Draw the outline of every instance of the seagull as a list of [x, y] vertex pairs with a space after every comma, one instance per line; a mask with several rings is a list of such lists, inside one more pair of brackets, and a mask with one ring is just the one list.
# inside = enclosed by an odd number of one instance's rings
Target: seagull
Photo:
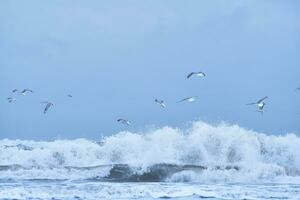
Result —
[[13, 93], [15, 93], [19, 90], [17, 89], [12, 90]]
[[164, 102], [164, 100], [161, 100], [155, 99], [155, 103], [159, 105], [163, 108], [166, 108], [166, 106]]
[[44, 110], [44, 114], [46, 114], [46, 113], [51, 106], [54, 106], [54, 104], [50, 102], [46, 101], [47, 102], [42, 102], [40, 103], [45, 103], [46, 105], [45, 109]]
[[207, 75], [205, 73], [201, 72], [192, 72], [187, 76], [187, 80], [188, 79], [194, 75], [201, 77], [205, 77]]
[[29, 89], [24, 89], [21, 93], [22, 95], [26, 95], [28, 91], [29, 92], [33, 93], [33, 91]]
[[66, 95], [71, 98], [74, 97], [70, 94]]
[[266, 104], [264, 101], [269, 97], [267, 96], [265, 96], [265, 97], [261, 99], [256, 102], [250, 103], [246, 105], [257, 105], [258, 109], [258, 112], [263, 112], [263, 110]]
[[300, 91], [300, 87], [296, 88], [295, 92], [296, 91]]
[[188, 102], [194, 102], [198, 96], [193, 96], [191, 97], [185, 98], [177, 102], [178, 103], [187, 101]]
[[116, 120], [119, 122], [123, 124], [125, 124], [129, 126], [131, 123], [129, 120], [120, 118], [121, 119]]
[[11, 103], [17, 100], [15, 99], [17, 98], [9, 97], [7, 98], [7, 99], [9, 103]]

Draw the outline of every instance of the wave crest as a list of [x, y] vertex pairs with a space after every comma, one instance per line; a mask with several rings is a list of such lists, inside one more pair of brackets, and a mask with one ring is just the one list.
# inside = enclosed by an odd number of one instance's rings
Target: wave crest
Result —
[[[90, 141], [85, 139], [69, 140], [59, 140], [48, 142], [13, 140], [0, 140], [0, 178], [46, 178], [85, 179], [96, 178], [101, 180], [126, 181], [196, 181], [200, 182], [213, 181], [247, 181], [264, 180], [268, 181], [283, 178], [293, 179], [300, 177], [300, 138], [293, 134], [289, 134], [282, 136], [270, 136], [241, 128], [237, 125], [229, 125], [225, 123], [212, 125], [199, 121], [193, 123], [192, 127], [185, 131], [174, 128], [166, 127], [144, 134], [139, 134], [128, 132], [122, 132], [105, 138], [99, 142]], [[112, 179], [113, 175], [119, 167], [121, 172]], [[105, 168], [96, 166], [106, 166]]]

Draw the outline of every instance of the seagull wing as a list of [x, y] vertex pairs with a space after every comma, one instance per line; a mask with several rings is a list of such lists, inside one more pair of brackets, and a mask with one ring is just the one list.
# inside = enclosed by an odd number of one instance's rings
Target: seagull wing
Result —
[[195, 98], [193, 97], [187, 97], [189, 98], [185, 98], [177, 102], [178, 103], [186, 101], [192, 98]]
[[24, 93], [29, 92], [33, 93], [34, 92], [30, 89], [25, 89], [20, 93]]
[[268, 96], [265, 96], [265, 97], [261, 99], [258, 101], [257, 100], [257, 104], [259, 104], [263, 102], [264, 100], [268, 98]]
[[125, 124], [129, 126], [131, 122], [128, 120], [120, 118], [121, 119], [116, 120], [119, 122]]
[[44, 114], [46, 114], [46, 113], [51, 106], [53, 104], [49, 103], [48, 103], [45, 108], [44, 110]]
[[200, 76], [205, 76], [207, 75], [203, 72], [198, 72], [197, 74]]
[[194, 72], [190, 73], [187, 77], [188, 80], [193, 74], [194, 76]]
[[186, 99], [183, 99], [179, 101], [175, 102], [178, 103], [183, 102], [187, 100], [189, 98], [184, 98]]

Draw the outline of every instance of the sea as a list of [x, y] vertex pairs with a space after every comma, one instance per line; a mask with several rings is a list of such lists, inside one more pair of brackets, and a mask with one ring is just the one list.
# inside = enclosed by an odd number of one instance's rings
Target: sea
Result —
[[95, 141], [83, 138], [69, 140], [59, 139], [51, 141], [18, 140], [4, 139], [0, 140], [0, 200], [64, 200], [139, 199], [147, 200], [158, 199], [185, 199], [189, 200], [210, 199], [234, 200], [291, 199], [300, 200], [300, 137], [294, 133], [285, 133], [281, 135], [275, 135], [260, 133], [235, 125], [223, 123], [211, 124], [196, 120], [188, 129], [173, 128], [168, 126], [144, 132], [134, 132], [124, 131]]

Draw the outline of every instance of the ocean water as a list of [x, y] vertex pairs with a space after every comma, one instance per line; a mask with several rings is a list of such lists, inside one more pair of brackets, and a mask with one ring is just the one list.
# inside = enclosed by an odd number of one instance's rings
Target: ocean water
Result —
[[300, 139], [297, 135], [292, 133], [279, 136], [268, 135], [248, 130], [235, 125], [228, 125], [224, 123], [212, 125], [199, 121], [194, 123], [188, 130], [183, 130], [166, 127], [142, 133], [123, 132], [104, 138], [100, 141], [93, 141], [85, 139], [45, 141], [13, 140], [0, 140], [0, 200], [19, 199], [47, 199], [51, 200], [62, 199], [200, 199], [300, 199]]

